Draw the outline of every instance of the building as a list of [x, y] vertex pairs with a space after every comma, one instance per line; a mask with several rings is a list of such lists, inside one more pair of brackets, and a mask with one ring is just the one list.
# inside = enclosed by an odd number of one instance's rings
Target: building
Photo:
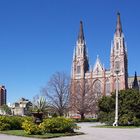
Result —
[[[93, 69], [89, 67], [89, 60], [85, 38], [84, 36], [83, 25], [82, 20], [80, 23], [80, 28], [79, 32], [78, 37], [74, 51], [72, 64], [71, 77], [72, 86], [71, 89], [72, 90], [71, 94], [76, 94], [75, 87], [75, 85], [81, 81], [86, 81], [86, 84], [92, 85], [93, 89], [93, 93], [100, 95], [97, 97], [101, 97], [103, 95], [110, 95], [116, 88], [116, 75], [118, 75], [118, 80], [119, 90], [126, 89], [128, 88], [128, 69], [127, 50], [125, 40], [123, 32], [122, 27], [120, 16], [120, 13], [117, 13], [117, 20], [116, 27], [113, 40], [111, 45], [110, 56], [110, 68], [108, 69], [104, 68], [98, 56], [97, 57], [95, 64], [93, 68]], [[75, 112], [73, 109], [72, 111], [74, 112], [72, 113], [77, 112], [75, 108]], [[74, 104], [74, 103], [75, 102], [71, 103]]]
[[[131, 76], [129, 77], [128, 78], [128, 87], [130, 88], [134, 88], [133, 85], [134, 85], [135, 77], [136, 76]], [[137, 76], [137, 84], [140, 91], [140, 76]]]
[[5, 86], [0, 86], [0, 106], [7, 104], [6, 103], [6, 96], [7, 92], [6, 91]]
[[32, 105], [32, 104], [28, 99], [22, 98], [20, 100], [12, 104], [11, 109], [12, 115], [20, 115], [18, 116], [30, 115], [30, 110], [29, 110]]
[[82, 79], [92, 79], [92, 81], [94, 84], [95, 85], [99, 85], [100, 88], [101, 86], [101, 93], [104, 95], [110, 95], [111, 92], [115, 91], [116, 79], [116, 70], [120, 69], [119, 70], [118, 78], [119, 80], [119, 90], [128, 88], [128, 72], [127, 67], [128, 69], [127, 54], [127, 50], [125, 44], [125, 40], [123, 32], [120, 18], [120, 14], [118, 12], [117, 17], [117, 23], [115, 31], [114, 36], [111, 47], [110, 56], [110, 68], [109, 70], [105, 69], [100, 60], [98, 56], [95, 63], [93, 69], [89, 69], [89, 60], [87, 52], [87, 48], [86, 46], [84, 34], [83, 29], [83, 25], [81, 21], [80, 24], [80, 29], [76, 46], [73, 56], [72, 69], [72, 76], [71, 74], [72, 81], [76, 81]]

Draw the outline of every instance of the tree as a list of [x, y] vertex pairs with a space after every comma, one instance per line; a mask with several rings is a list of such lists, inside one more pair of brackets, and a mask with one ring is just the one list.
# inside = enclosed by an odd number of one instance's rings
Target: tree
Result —
[[68, 111], [69, 95], [70, 90], [68, 89], [70, 89], [69, 78], [65, 73], [59, 72], [55, 72], [57, 73], [53, 74], [48, 83], [47, 86], [42, 89], [43, 94], [46, 95], [47, 102], [49, 103], [49, 106], [51, 110], [52, 111], [56, 113], [60, 116], [62, 116]]
[[32, 112], [32, 113], [34, 117], [34, 121], [36, 124], [40, 124], [41, 123], [43, 119], [43, 115], [46, 115], [48, 106], [47, 105], [46, 98], [42, 96], [38, 96], [34, 97], [33, 105]]
[[97, 106], [98, 99], [100, 98], [101, 94], [99, 83], [98, 83], [99, 81], [94, 82], [94, 83], [90, 81], [83, 79], [82, 80], [74, 81], [72, 81], [71, 88], [70, 105], [71, 110], [75, 112], [81, 116], [81, 120], [84, 120], [85, 116], [85, 114], [90, 114], [88, 113], [95, 114], [96, 114], [98, 109]]
[[[119, 96], [119, 125], [140, 125], [140, 95], [138, 90], [130, 89], [126, 90], [124, 90], [120, 91]], [[98, 104], [99, 109], [99, 113], [98, 117], [101, 122], [106, 122], [104, 123], [112, 125], [114, 120], [115, 112], [115, 94], [111, 94], [113, 95], [109, 97], [102, 97], [99, 101], [99, 106]]]
[[48, 105], [47, 106], [46, 98], [42, 96], [36, 96], [35, 98], [34, 96], [33, 107], [33, 111], [40, 113], [39, 112], [45, 113], [47, 109]]
[[11, 115], [12, 113], [11, 112], [11, 108], [7, 105], [6, 104], [2, 106], [1, 109], [3, 113], [4, 114]]
[[105, 123], [109, 125], [112, 125], [114, 121], [115, 113], [115, 94], [112, 94], [112, 96], [103, 96], [98, 102], [98, 106], [99, 110], [98, 114], [98, 118], [100, 122]]

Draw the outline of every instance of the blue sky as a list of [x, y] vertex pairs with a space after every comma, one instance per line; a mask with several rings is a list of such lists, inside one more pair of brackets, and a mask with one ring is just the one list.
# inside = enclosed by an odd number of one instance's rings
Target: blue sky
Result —
[[79, 29], [79, 21], [82, 20], [84, 25], [84, 32], [89, 54], [91, 66], [95, 64], [97, 53], [106, 68], [109, 68], [110, 51], [111, 43], [115, 29], [116, 23], [116, 15], [117, 11], [120, 11], [123, 30], [127, 44], [128, 52], [128, 67], [129, 75], [134, 75], [135, 70], [139, 76], [140, 74], [139, 56], [140, 48], [140, 7], [139, 9], [140, 1], [138, 0], [69, 0], [0, 0], [0, 58], [1, 62], [0, 73], [0, 84], [4, 84], [7, 89], [7, 101], [12, 103], [22, 97], [31, 99], [34, 96], [40, 92], [41, 87], [45, 86], [51, 75], [57, 71], [64, 71], [70, 75], [73, 50], [76, 44], [76, 41]]

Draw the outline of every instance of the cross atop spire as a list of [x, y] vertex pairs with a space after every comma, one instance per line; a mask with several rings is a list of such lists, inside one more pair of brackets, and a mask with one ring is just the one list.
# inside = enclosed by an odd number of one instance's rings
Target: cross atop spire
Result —
[[84, 40], [84, 35], [83, 28], [83, 24], [81, 20], [80, 22], [80, 28], [78, 36], [78, 42], [83, 42]]
[[117, 21], [115, 33], [117, 36], [120, 36], [122, 32], [122, 28], [120, 16], [120, 13], [118, 11], [117, 16]]

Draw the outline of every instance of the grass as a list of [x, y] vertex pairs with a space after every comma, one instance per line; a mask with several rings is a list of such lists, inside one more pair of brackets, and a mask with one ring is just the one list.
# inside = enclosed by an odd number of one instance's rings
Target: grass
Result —
[[118, 129], [116, 128], [123, 129], [127, 129], [140, 128], [140, 126], [114, 126], [104, 125], [100, 125], [98, 126], [94, 126], [92, 127], [101, 128], [111, 128]]
[[24, 130], [8, 130], [6, 131], [0, 131], [0, 133], [10, 135], [20, 136], [29, 137], [36, 138], [40, 138], [44, 139], [49, 138], [61, 137], [66, 136], [72, 136], [84, 134], [80, 132], [68, 133], [47, 133], [43, 135], [29, 135], [24, 132]]

